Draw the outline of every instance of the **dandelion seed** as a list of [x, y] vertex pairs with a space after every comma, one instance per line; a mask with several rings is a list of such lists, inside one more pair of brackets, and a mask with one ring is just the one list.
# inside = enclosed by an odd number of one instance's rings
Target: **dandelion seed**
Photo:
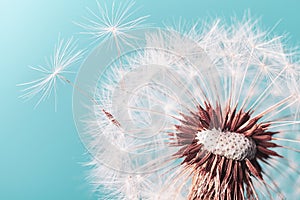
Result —
[[40, 65], [36, 67], [30, 67], [30, 69], [42, 74], [41, 78], [37, 79], [33, 81], [24, 83], [22, 84], [18, 84], [18, 86], [27, 87], [21, 91], [25, 93], [19, 97], [26, 100], [31, 99], [36, 96], [40, 97], [39, 98], [35, 106], [35, 108], [43, 101], [47, 99], [52, 95], [54, 95], [55, 105], [55, 111], [57, 106], [57, 85], [59, 80], [63, 83], [70, 83], [70, 81], [65, 78], [65, 74], [72, 73], [75, 73], [71, 71], [70, 72], [69, 68], [79, 62], [83, 54], [82, 50], [76, 52], [76, 43], [72, 38], [65, 41], [60, 39], [54, 50], [54, 54], [51, 56], [49, 60], [46, 60], [47, 64], [44, 66]]
[[129, 31], [130, 31], [145, 27], [144, 21], [149, 17], [145, 16], [139, 17], [134, 19], [132, 16], [136, 11], [133, 7], [135, 3], [134, 1], [128, 1], [124, 3], [118, 3], [117, 5], [113, 2], [110, 10], [105, 3], [101, 3], [97, 0], [98, 11], [97, 13], [88, 8], [89, 13], [91, 14], [91, 18], [85, 18], [88, 23], [75, 23], [86, 30], [86, 32], [81, 32], [82, 34], [86, 34], [91, 35], [94, 42], [103, 41], [109, 38], [113, 38], [118, 51], [120, 52], [122, 43], [129, 44], [127, 41], [131, 38]]

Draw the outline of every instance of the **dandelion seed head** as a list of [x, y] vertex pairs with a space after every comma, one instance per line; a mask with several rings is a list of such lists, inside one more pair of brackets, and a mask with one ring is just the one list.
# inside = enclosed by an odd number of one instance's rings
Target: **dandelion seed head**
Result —
[[[229, 26], [218, 19], [212, 23], [198, 22], [189, 31], [179, 30], [182, 34], [170, 29], [144, 33], [143, 45], [120, 56], [101, 71], [96, 87], [96, 102], [114, 117], [108, 117], [99, 109], [90, 112], [97, 115], [99, 125], [95, 124], [89, 132], [83, 133], [92, 137], [87, 143], [99, 165], [104, 165], [113, 170], [119, 170], [120, 174], [116, 173], [117, 178], [113, 181], [117, 186], [120, 180], [124, 186], [121, 190], [104, 181], [100, 183], [121, 194], [114, 194], [119, 198], [165, 199], [258, 199], [284, 198], [290, 194], [282, 184], [282, 178], [291, 179], [288, 174], [277, 175], [287, 167], [291, 174], [299, 174], [296, 166], [289, 161], [295, 157], [300, 146], [292, 147], [291, 143], [299, 144], [298, 138], [299, 110], [293, 108], [297, 105], [299, 93], [296, 82], [297, 66], [286, 52], [281, 36], [272, 35], [270, 30], [259, 29], [258, 20], [245, 19], [241, 21], [235, 20]], [[140, 173], [140, 177], [128, 175], [128, 171], [134, 174]]]

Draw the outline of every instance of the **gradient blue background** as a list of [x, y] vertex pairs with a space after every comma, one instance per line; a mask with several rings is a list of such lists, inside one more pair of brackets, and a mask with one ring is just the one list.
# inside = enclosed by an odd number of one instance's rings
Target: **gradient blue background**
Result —
[[[80, 21], [86, 13], [86, 6], [93, 8], [96, 4], [94, 0], [88, 1], [54, 0], [50, 1], [30, 0], [0, 0], [0, 119], [0, 200], [73, 200], [96, 199], [85, 180], [86, 170], [81, 164], [87, 160], [86, 152], [78, 137], [73, 120], [71, 107], [72, 89], [67, 85], [62, 85], [59, 89], [58, 111], [54, 112], [53, 100], [43, 103], [34, 111], [34, 101], [24, 103], [16, 98], [21, 94], [15, 85], [36, 78], [36, 74], [29, 70], [27, 66], [44, 64], [44, 58], [52, 54], [54, 45], [60, 32], [63, 38], [67, 38], [73, 35], [80, 37], [80, 46], [86, 48], [90, 41], [76, 34], [82, 29], [72, 24], [72, 21]], [[259, 0], [245, 1], [187, 0], [183, 1], [165, 0], [139, 0], [136, 4], [141, 8], [139, 13], [152, 15], [148, 21], [160, 25], [163, 20], [171, 21], [182, 16], [187, 20], [219, 16], [223, 17], [227, 20], [234, 14], [240, 15], [249, 8], [254, 16], [262, 16], [262, 21], [265, 27], [272, 27], [280, 20], [282, 20], [274, 32], [281, 33], [290, 32], [290, 43], [294, 45], [298, 44], [300, 40], [300, 1], [285, 1]]]

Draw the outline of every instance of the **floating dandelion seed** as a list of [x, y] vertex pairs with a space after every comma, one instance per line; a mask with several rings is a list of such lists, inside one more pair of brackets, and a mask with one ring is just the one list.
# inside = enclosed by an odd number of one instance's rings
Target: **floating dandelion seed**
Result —
[[105, 3], [101, 3], [97, 0], [98, 9], [97, 13], [88, 8], [89, 13], [91, 14], [91, 18], [85, 17], [88, 23], [75, 23], [87, 31], [81, 33], [91, 35], [94, 42], [100, 41], [104, 41], [109, 38], [114, 38], [115, 45], [117, 46], [118, 51], [120, 51], [120, 45], [123, 43], [129, 43], [127, 42], [131, 37], [129, 32], [133, 30], [145, 27], [145, 21], [148, 16], [144, 16], [137, 18], [132, 18], [132, 15], [137, 11], [133, 7], [135, 3], [134, 1], [130, 1], [119, 3], [117, 5], [113, 2], [110, 10]]
[[76, 51], [76, 42], [71, 38], [66, 41], [61, 39], [55, 47], [53, 56], [51, 56], [49, 60], [46, 60], [47, 64], [44, 66], [31, 67], [29, 68], [42, 74], [42, 77], [33, 81], [17, 85], [27, 87], [21, 91], [25, 93], [19, 97], [26, 100], [31, 99], [36, 96], [39, 96], [39, 99], [35, 106], [36, 107], [43, 101], [50, 97], [53, 93], [55, 101], [55, 111], [57, 104], [57, 90], [56, 86], [58, 81], [66, 82], [70, 83], [70, 81], [65, 78], [65, 74], [74, 73], [68, 69], [73, 65], [82, 59], [83, 51]]
[[[240, 22], [236, 21], [230, 26], [222, 25], [220, 19], [201, 30], [196, 30], [196, 26], [192, 26], [194, 30], [179, 34], [170, 29], [146, 34], [146, 47], [119, 57], [122, 65], [115, 61], [102, 71], [95, 94], [95, 99], [101, 107], [93, 105], [91, 110], [96, 120], [84, 123], [89, 129], [80, 133], [95, 159], [92, 164], [99, 175], [104, 173], [106, 169], [115, 170], [116, 180], [106, 181], [102, 178], [98, 178], [98, 190], [101, 186], [115, 190], [111, 183], [123, 180], [116, 177], [121, 175], [133, 177], [138, 174], [143, 182], [140, 186], [136, 181], [128, 182], [130, 191], [119, 186], [118, 194], [114, 193], [116, 199], [231, 199], [283, 199], [295, 195], [296, 189], [291, 195], [278, 177], [293, 178], [286, 173], [277, 174], [287, 168], [293, 174], [299, 175], [297, 155], [299, 151], [299, 91], [296, 79], [299, 75], [297, 62], [293, 63], [292, 73], [290, 73], [290, 64], [285, 61], [295, 59], [290, 55], [286, 54], [280, 37], [271, 35], [270, 31], [261, 31], [257, 25], [257, 21], [245, 20]], [[107, 115], [103, 115], [103, 107], [118, 124], [112, 122]], [[290, 88], [289, 92], [284, 88]]]

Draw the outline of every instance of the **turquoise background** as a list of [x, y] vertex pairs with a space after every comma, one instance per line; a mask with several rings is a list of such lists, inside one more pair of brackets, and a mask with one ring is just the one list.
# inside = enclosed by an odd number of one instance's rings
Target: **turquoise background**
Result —
[[[71, 22], [74, 21], [81, 21], [86, 12], [85, 6], [92, 8], [96, 5], [95, 0], [89, 1], [54, 0], [50, 1], [32, 0], [0, 0], [0, 119], [0, 200], [71, 200], [96, 199], [85, 179], [87, 171], [82, 165], [88, 158], [84, 147], [78, 137], [72, 116], [72, 88], [67, 85], [60, 85], [58, 95], [59, 99], [57, 112], [54, 112], [53, 98], [33, 110], [34, 100], [26, 103], [17, 98], [21, 93], [16, 84], [32, 80], [38, 76], [26, 66], [44, 64], [44, 58], [51, 55], [59, 34], [64, 38], [74, 35], [80, 39], [79, 43], [82, 48], [88, 47], [89, 40], [77, 34], [82, 29]], [[288, 32], [290, 37], [289, 43], [295, 45], [300, 42], [300, 1], [285, 1], [259, 0], [245, 1], [187, 0], [183, 1], [165, 0], [139, 0], [136, 4], [141, 8], [138, 13], [144, 15], [151, 14], [151, 18], [147, 21], [161, 26], [163, 20], [171, 21], [181, 16], [188, 20], [218, 16], [224, 17], [228, 21], [233, 14], [240, 16], [248, 8], [254, 16], [262, 16], [263, 25], [270, 28], [280, 20], [282, 20], [275, 32], [280, 34]]]

